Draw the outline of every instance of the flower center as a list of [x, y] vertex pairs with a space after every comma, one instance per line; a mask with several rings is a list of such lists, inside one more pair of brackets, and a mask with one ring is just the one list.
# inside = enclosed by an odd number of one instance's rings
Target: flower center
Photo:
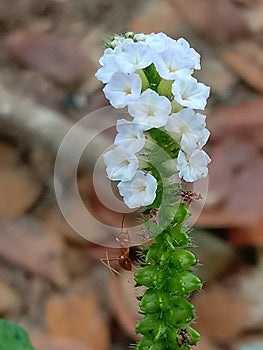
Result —
[[154, 108], [150, 107], [149, 108], [147, 111], [147, 117], [153, 117], [154, 116], [154, 112], [155, 112]]
[[130, 162], [128, 159], [126, 159], [122, 162], [123, 166], [129, 166]]
[[126, 89], [124, 91], [125, 94], [128, 95], [132, 94], [132, 90], [131, 87], [126, 87]]
[[134, 185], [134, 189], [137, 193], [140, 192], [145, 192], [145, 191], [147, 187], [146, 183], [145, 182], [141, 180], [136, 180], [138, 181], [135, 181]]
[[169, 65], [168, 67], [169, 73], [173, 73], [177, 70], [171, 65]]
[[188, 125], [184, 124], [182, 126], [181, 124], [180, 130], [181, 134], [184, 134], [189, 132], [189, 128]]

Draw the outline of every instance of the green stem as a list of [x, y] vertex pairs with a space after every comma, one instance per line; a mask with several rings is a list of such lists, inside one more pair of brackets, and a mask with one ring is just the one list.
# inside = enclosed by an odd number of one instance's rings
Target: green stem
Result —
[[192, 268], [197, 262], [195, 255], [190, 251], [191, 241], [184, 223], [190, 215], [185, 203], [179, 203], [178, 184], [167, 184], [167, 174], [160, 164], [168, 159], [175, 158], [178, 152], [178, 144], [168, 135], [163, 131], [151, 128], [148, 133], [156, 146], [150, 154], [148, 168], [158, 180], [157, 198], [153, 205], [145, 209], [144, 214], [149, 214], [152, 208], [158, 208], [159, 226], [150, 219], [145, 223], [145, 228], [152, 231], [154, 242], [145, 252], [145, 262], [135, 274], [136, 286], [146, 286], [146, 292], [139, 298], [141, 312], [144, 316], [142, 320], [137, 323], [136, 332], [142, 334], [143, 338], [137, 343], [137, 350], [187, 350], [199, 340], [199, 333], [190, 327], [190, 323], [195, 319], [194, 307], [188, 300], [190, 294], [201, 288], [202, 284], [199, 278], [192, 273]]

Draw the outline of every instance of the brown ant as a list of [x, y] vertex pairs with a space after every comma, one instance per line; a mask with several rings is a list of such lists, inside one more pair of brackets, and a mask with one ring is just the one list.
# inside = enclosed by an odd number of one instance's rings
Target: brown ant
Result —
[[110, 261], [118, 261], [120, 266], [125, 270], [130, 271], [132, 270], [132, 265], [137, 266], [146, 261], [142, 253], [142, 249], [140, 245], [136, 245], [132, 246], [129, 234], [129, 232], [123, 230], [124, 225], [125, 213], [122, 220], [121, 231], [116, 239], [120, 244], [120, 253], [118, 258], [109, 259], [107, 253], [106, 254], [106, 259], [101, 259], [102, 263], [110, 268], [110, 270], [118, 274], [119, 274], [117, 270], [116, 270], [110, 265]]

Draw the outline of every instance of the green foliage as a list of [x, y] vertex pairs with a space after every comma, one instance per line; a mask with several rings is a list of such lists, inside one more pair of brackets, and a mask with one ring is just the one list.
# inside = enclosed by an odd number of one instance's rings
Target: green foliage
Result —
[[179, 144], [169, 135], [164, 131], [160, 129], [154, 128], [148, 130], [148, 133], [156, 144], [168, 153], [169, 157], [173, 159], [177, 158], [180, 148]]
[[0, 320], [0, 349], [3, 350], [36, 350], [32, 345], [26, 332], [20, 327], [14, 323], [10, 321], [2, 320]]
[[151, 65], [143, 69], [144, 72], [149, 84], [149, 86], [152, 90], [157, 91], [158, 86], [160, 82], [162, 79], [156, 70], [156, 69], [153, 63]]

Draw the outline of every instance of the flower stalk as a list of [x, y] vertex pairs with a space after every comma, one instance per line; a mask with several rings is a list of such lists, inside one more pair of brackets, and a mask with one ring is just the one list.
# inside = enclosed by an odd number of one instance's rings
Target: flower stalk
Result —
[[195, 317], [194, 307], [188, 300], [190, 294], [202, 287], [202, 281], [192, 273], [192, 268], [197, 262], [195, 255], [190, 251], [191, 243], [186, 222], [190, 215], [188, 208], [191, 199], [195, 197], [191, 192], [184, 193], [182, 182], [193, 182], [207, 176], [210, 158], [202, 149], [211, 134], [206, 128], [205, 116], [194, 111], [204, 109], [210, 88], [197, 81], [192, 75], [195, 69], [200, 69], [200, 55], [182, 38], [175, 40], [162, 33], [145, 35], [130, 32], [120, 36], [115, 36], [107, 44], [103, 55], [100, 60], [101, 67], [96, 74], [97, 78], [106, 84], [103, 90], [111, 105], [116, 108], [126, 108], [131, 120], [121, 119], [117, 121], [117, 132], [113, 149], [105, 152], [103, 156], [108, 177], [114, 181], [119, 181], [117, 186], [120, 194], [128, 207], [140, 210], [145, 221], [142, 226], [142, 232], [149, 232], [149, 237], [153, 242], [149, 248], [143, 250], [145, 260], [135, 275], [136, 286], [144, 286], [147, 291], [138, 299], [143, 318], [137, 323], [136, 332], [143, 336], [136, 346], [137, 350], [163, 350], [176, 349], [187, 350], [199, 340], [199, 333], [189, 326]]

